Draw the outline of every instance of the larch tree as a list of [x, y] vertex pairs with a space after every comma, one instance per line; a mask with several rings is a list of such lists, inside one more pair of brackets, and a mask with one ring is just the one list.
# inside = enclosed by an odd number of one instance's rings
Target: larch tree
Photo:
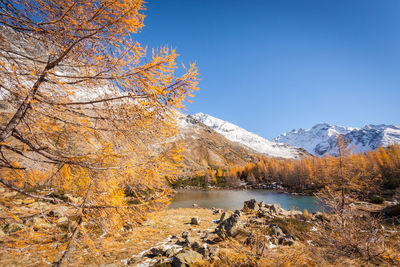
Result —
[[[63, 264], [79, 232], [84, 236], [91, 236], [85, 222], [92, 222], [110, 234], [121, 228], [127, 221], [136, 222], [142, 220], [146, 212], [165, 205], [168, 192], [165, 176], [177, 175], [181, 148], [169, 141], [176, 133], [174, 109], [179, 109], [197, 87], [197, 67], [192, 63], [179, 78], [173, 73], [177, 67], [175, 50], [165, 47], [149, 52], [133, 38], [142, 29], [145, 10], [143, 0], [6, 0], [0, 2], [0, 89], [1, 103], [0, 158], [0, 183], [9, 189], [37, 200], [65, 206], [73, 210], [75, 220], [65, 242], [51, 254], [60, 256], [55, 265]], [[10, 217], [19, 217], [11, 209], [7, 208]], [[54, 235], [52, 231], [45, 231], [46, 235]], [[27, 232], [24, 238], [29, 243]]]

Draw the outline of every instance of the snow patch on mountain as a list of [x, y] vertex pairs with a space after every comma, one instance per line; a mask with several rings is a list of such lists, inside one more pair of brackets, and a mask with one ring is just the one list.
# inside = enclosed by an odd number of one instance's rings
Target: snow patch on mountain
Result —
[[342, 135], [349, 141], [349, 148], [353, 148], [353, 152], [364, 152], [378, 148], [380, 146], [388, 146], [395, 143], [400, 143], [400, 127], [395, 125], [367, 125], [361, 128], [332, 125], [327, 123], [314, 125], [311, 129], [305, 129], [294, 130], [283, 134], [274, 139], [276, 141], [286, 143], [293, 146], [303, 147], [308, 152], [315, 155], [322, 155], [326, 153], [330, 155], [335, 155], [336, 151], [335, 144], [336, 144], [337, 136]]
[[192, 117], [211, 128], [222, 135], [229, 140], [235, 142], [239, 143], [248, 147], [259, 153], [267, 155], [272, 157], [293, 158], [298, 158], [304, 154], [304, 150], [285, 144], [280, 143], [271, 141], [264, 138], [254, 133], [252, 133], [229, 122], [219, 119], [207, 114], [201, 113], [193, 114]]

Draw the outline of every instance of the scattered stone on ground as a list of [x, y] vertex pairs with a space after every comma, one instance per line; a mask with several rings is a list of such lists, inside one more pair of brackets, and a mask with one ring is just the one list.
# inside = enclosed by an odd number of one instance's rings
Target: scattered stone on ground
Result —
[[199, 225], [201, 220], [199, 217], [194, 217], [192, 218], [191, 219], [191, 224], [195, 225]]
[[289, 246], [294, 244], [294, 237], [290, 235], [285, 235], [287, 236], [280, 237], [278, 240], [278, 244], [282, 245], [286, 245]]
[[235, 237], [240, 231], [243, 227], [243, 223], [240, 219], [240, 216], [237, 214], [233, 214], [227, 219], [223, 221], [218, 225], [216, 229], [216, 233], [222, 238], [227, 237], [225, 236], [231, 237]]
[[270, 227], [269, 225], [272, 235], [275, 236], [279, 237], [284, 235], [284, 234], [281, 228], [275, 224], [270, 224]]
[[216, 208], [212, 209], [213, 211], [214, 216], [216, 214], [217, 214], [221, 213], [221, 209], [214, 209]]
[[[300, 211], [282, 209], [279, 204], [274, 204], [270, 205], [263, 202], [258, 203], [254, 199], [244, 202], [243, 210], [228, 211], [224, 211], [213, 208], [211, 211], [213, 215], [221, 213], [220, 219], [217, 226], [205, 230], [192, 228], [177, 235], [171, 236], [161, 245], [156, 246], [126, 261], [127, 263], [132, 265], [149, 264], [150, 262], [156, 266], [188, 266], [197, 263], [201, 264], [203, 260], [218, 257], [220, 243], [227, 237], [236, 238], [243, 238], [241, 242], [246, 245], [254, 245], [262, 240], [246, 228], [251, 227], [268, 227], [271, 236], [263, 236], [266, 247], [270, 249], [282, 246], [292, 246], [295, 242], [295, 237], [285, 231], [276, 223], [270, 223], [275, 219], [297, 219], [304, 222], [303, 213]], [[191, 217], [189, 225], [200, 225], [201, 217]], [[313, 220], [323, 220], [323, 214], [315, 212], [312, 216]]]
[[249, 200], [244, 202], [244, 205], [243, 210], [249, 210], [258, 211], [259, 207], [259, 205], [258, 205], [256, 200], [255, 199], [251, 199]]
[[188, 266], [198, 263], [196, 264], [201, 264], [201, 263], [203, 260], [203, 258], [201, 254], [193, 250], [183, 250], [173, 257], [172, 264], [173, 267], [181, 267]]

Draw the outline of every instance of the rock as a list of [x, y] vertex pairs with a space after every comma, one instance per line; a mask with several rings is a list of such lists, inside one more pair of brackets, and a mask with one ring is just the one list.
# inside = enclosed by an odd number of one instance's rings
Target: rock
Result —
[[220, 237], [215, 233], [211, 233], [213, 234], [208, 234], [207, 236], [203, 238], [203, 242], [207, 243], [208, 244], [214, 244], [218, 242], [219, 240], [220, 242]]
[[197, 251], [200, 247], [200, 244], [197, 242], [192, 242], [190, 246], [191, 246], [192, 249]]
[[163, 248], [159, 247], [154, 247], [156, 248], [151, 248], [150, 251], [151, 256], [154, 257], [163, 256], [165, 254], [165, 250]]
[[258, 211], [259, 207], [255, 199], [250, 199], [252, 200], [245, 201], [244, 204], [243, 210], [251, 210]]
[[219, 251], [219, 247], [217, 246], [209, 246], [208, 249], [209, 257], [216, 257], [218, 255]]
[[242, 222], [237, 214], [234, 214], [230, 216], [230, 217], [219, 224], [216, 229], [216, 233], [222, 238], [226, 236], [230, 236], [233, 237], [237, 235], [243, 227], [243, 222]]
[[195, 243], [194, 239], [191, 237], [187, 237], [185, 240], [184, 244], [183, 245], [183, 246], [187, 246], [189, 247], [194, 243]]
[[213, 215], [221, 213], [221, 209], [214, 209], [213, 211]]
[[257, 217], [264, 218], [268, 218], [272, 217], [272, 215], [270, 209], [266, 207], [263, 207], [259, 209], [257, 213]]
[[201, 220], [199, 217], [194, 217], [192, 218], [191, 219], [191, 224], [195, 225], [199, 225]]
[[190, 246], [194, 241], [194, 239], [190, 237], [187, 237], [183, 239], [178, 239], [178, 241], [174, 244], [184, 247], [190, 247]]
[[249, 221], [250, 224], [255, 225], [262, 225], [264, 222], [264, 220], [260, 218], [250, 218]]
[[185, 231], [181, 233], [181, 237], [184, 238], [186, 238], [190, 236], [190, 233], [187, 231]]
[[262, 200], [259, 204], [258, 202], [259, 208], [261, 208], [265, 207], [265, 204]]
[[223, 212], [220, 217], [219, 222], [223, 222], [228, 216], [228, 213], [227, 212]]
[[26, 227], [22, 224], [14, 223], [8, 223], [10, 224], [6, 224], [3, 228], [3, 232], [7, 234], [13, 233], [23, 229]]
[[194, 204], [196, 203], [192, 204], [193, 209], [194, 208], [198, 208], [198, 204]]
[[279, 203], [274, 203], [271, 208], [271, 211], [277, 214], [281, 211], [281, 208]]
[[185, 247], [190, 247], [193, 242], [194, 244], [194, 239], [190, 237], [190, 233], [187, 231], [185, 231], [181, 233], [181, 238], [178, 238], [177, 242], [175, 244]]
[[278, 244], [283, 245], [285, 245], [290, 246], [294, 244], [294, 237], [290, 235], [285, 235], [287, 236], [280, 237], [278, 240]]
[[281, 209], [280, 211], [280, 215], [284, 216], [285, 217], [292, 217], [300, 219], [304, 219], [303, 214], [303, 212], [299, 210], [287, 210]]
[[136, 267], [136, 264], [141, 262], [145, 259], [142, 257], [132, 257], [134, 258], [130, 258], [127, 262], [126, 264], [129, 266], [133, 266], [134, 264]]
[[151, 263], [149, 266], [148, 264], [144, 265], [144, 264], [138, 266], [144, 266], [161, 267], [169, 267], [173, 266], [171, 264], [171, 259], [166, 258], [162, 258], [164, 259], [161, 259], [157, 262], [154, 264]]
[[326, 218], [322, 212], [317, 212], [312, 215], [312, 220], [317, 221], [317, 220], [320, 221], [324, 221]]
[[201, 264], [203, 260], [202, 259], [202, 255], [199, 253], [195, 251], [191, 250], [186, 250], [181, 252], [180, 252], [176, 255], [173, 257], [172, 264], [173, 267], [179, 267], [190, 266], [197, 263], [197, 264]]
[[201, 254], [204, 258], [208, 259], [209, 255], [208, 247], [207, 246], [203, 246], [198, 248], [197, 247], [196, 251]]
[[235, 209], [234, 214], [236, 214], [240, 217], [242, 214], [240, 210], [236, 210]]
[[170, 248], [165, 251], [165, 256], [167, 257], [171, 257], [178, 253], [179, 252], [178, 248], [174, 247], [172, 247]]
[[272, 235], [275, 236], [283, 236], [284, 234], [282, 230], [278, 225], [274, 224], [270, 224], [270, 227], [269, 225]]

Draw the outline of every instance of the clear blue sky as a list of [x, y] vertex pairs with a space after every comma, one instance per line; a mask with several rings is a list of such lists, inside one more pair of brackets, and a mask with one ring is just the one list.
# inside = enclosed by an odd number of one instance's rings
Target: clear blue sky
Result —
[[175, 48], [180, 55], [179, 62], [197, 62], [201, 76], [200, 89], [197, 93], [193, 103], [187, 106], [187, 113], [203, 112], [231, 122], [271, 139], [283, 132], [296, 128], [311, 128], [315, 123], [325, 122], [348, 126], [362, 126], [366, 124], [400, 124], [400, 0], [236, 0], [148, 0], [144, 30], [138, 37], [139, 41], [152, 47], [166, 45]]

